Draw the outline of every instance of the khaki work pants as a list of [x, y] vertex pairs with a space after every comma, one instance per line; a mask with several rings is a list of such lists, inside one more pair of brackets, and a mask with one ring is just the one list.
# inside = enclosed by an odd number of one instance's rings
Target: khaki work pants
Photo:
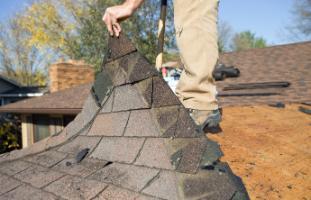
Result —
[[176, 94], [186, 108], [202, 110], [213, 110], [218, 109], [218, 105], [216, 97], [217, 93], [216, 88], [215, 81], [212, 74], [218, 59], [218, 37], [217, 28], [218, 8], [219, 0], [174, 0], [174, 20], [176, 32], [176, 37], [181, 59], [184, 65], [184, 69], [176, 89]]

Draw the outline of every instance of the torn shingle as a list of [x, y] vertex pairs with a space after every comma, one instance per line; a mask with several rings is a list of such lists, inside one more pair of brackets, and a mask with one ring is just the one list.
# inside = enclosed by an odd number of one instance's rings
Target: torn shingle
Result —
[[127, 56], [122, 59], [120, 63], [120, 66], [127, 72], [128, 76], [128, 82], [130, 83], [139, 81], [158, 75], [158, 73], [154, 67], [154, 66], [149, 63], [145, 57], [138, 53], [134, 53], [132, 54]]
[[[48, 190], [50, 195], [55, 196], [59, 199], [130, 199], [143, 200], [166, 199], [216, 199], [229, 200], [243, 196], [249, 198], [241, 180], [235, 176], [226, 164], [220, 162], [219, 158], [222, 154], [217, 143], [210, 141], [200, 132], [196, 132], [196, 127], [188, 112], [182, 105], [163, 79], [158, 76], [156, 71], [149, 62], [145, 59], [125, 37], [121, 36], [120, 38], [110, 38], [109, 54], [102, 71], [98, 75], [81, 113], [61, 132], [27, 149], [12, 152], [7, 156], [0, 156], [0, 162], [21, 158], [31, 166], [22, 165], [15, 171], [9, 172], [13, 175], [14, 180], [27, 183], [37, 188], [41, 188], [38, 193], [43, 194]], [[14, 191], [19, 188], [26, 189], [18, 185], [17, 188], [5, 194], [13, 195], [11, 199], [21, 198]], [[26, 197], [37, 189], [30, 187], [28, 191], [19, 191]], [[84, 153], [77, 160], [76, 157], [82, 149]], [[7, 173], [2, 169], [0, 165], [0, 173]]]
[[159, 107], [176, 105], [180, 105], [180, 103], [178, 99], [171, 89], [168, 86], [164, 79], [160, 77], [154, 77], [153, 80], [153, 88], [154, 86], [153, 93], [153, 107]]
[[178, 195], [177, 182], [176, 175], [174, 172], [168, 171], [161, 171], [159, 175], [151, 182], [149, 186], [145, 188], [142, 192], [146, 194], [147, 194], [163, 199], [175, 200], [179, 200]]
[[104, 100], [107, 95], [112, 91], [113, 85], [111, 78], [105, 71], [103, 71], [97, 74], [97, 75], [94, 83], [91, 90], [95, 101], [96, 101], [97, 105], [100, 106]]
[[151, 107], [150, 103], [150, 99], [151, 97], [145, 95], [148, 95], [148, 93], [142, 94], [140, 92], [137, 87], [138, 86], [132, 85], [125, 85], [115, 88], [115, 94], [113, 106], [113, 112], [122, 111], [124, 111], [136, 109], [142, 109], [149, 108]]
[[137, 52], [134, 52], [136, 53], [129, 54], [121, 58], [114, 61], [108, 63], [104, 66], [104, 70], [108, 73], [112, 80], [114, 86], [118, 86], [131, 83], [138, 82], [143, 80], [157, 75], [158, 73], [152, 65], [150, 65], [148, 61], [142, 55]]
[[224, 156], [223, 155], [222, 151], [221, 151], [219, 146], [216, 142], [209, 140], [208, 139], [205, 150], [202, 156], [200, 167], [204, 169], [214, 165], [215, 163], [215, 162], [219, 161], [220, 157]]
[[[203, 154], [206, 148], [206, 139], [204, 138], [200, 138], [202, 139], [197, 139], [189, 141], [184, 140], [181, 140], [181, 144], [184, 141], [187, 143], [182, 145], [185, 146], [179, 149], [175, 152], [175, 153], [171, 155], [171, 159], [172, 163], [176, 165], [176, 171], [183, 173], [196, 173], [199, 167], [202, 157]], [[177, 140], [178, 142], [178, 139], [174, 139]], [[172, 143], [175, 142], [174, 140]]]
[[106, 56], [106, 62], [108, 62], [116, 59], [131, 53], [136, 51], [136, 49], [134, 45], [133, 45], [127, 37], [122, 34], [118, 37], [109, 37], [108, 46], [108, 50]]
[[237, 190], [237, 189], [230, 178], [228, 174], [224, 173], [220, 173], [214, 170], [209, 171], [200, 171], [195, 175], [190, 176], [182, 174], [178, 174], [178, 178], [181, 183], [181, 188], [183, 196], [182, 199], [219, 199], [224, 200], [222, 199], [230, 200]]
[[133, 137], [156, 137], [160, 136], [160, 133], [152, 118], [152, 115], [149, 109], [147, 110], [142, 110], [132, 111], [128, 122], [124, 136]]
[[198, 132], [197, 126], [194, 122], [190, 116], [188, 111], [182, 106], [181, 106], [179, 110], [179, 114], [177, 123], [176, 128], [175, 137], [179, 138], [188, 137], [199, 137], [203, 135], [203, 133], [199, 131]]
[[151, 112], [156, 125], [157, 125], [162, 137], [169, 137], [167, 138], [174, 137], [175, 135], [176, 126], [177, 122], [179, 113], [179, 107], [173, 106], [174, 107], [170, 107], [156, 108], [152, 109]]
[[156, 168], [173, 170], [174, 166], [171, 164], [169, 155], [166, 149], [165, 143], [163, 138], [150, 138], [148, 139], [147, 139], [139, 156], [134, 164], [138, 165], [147, 166], [152, 168]]

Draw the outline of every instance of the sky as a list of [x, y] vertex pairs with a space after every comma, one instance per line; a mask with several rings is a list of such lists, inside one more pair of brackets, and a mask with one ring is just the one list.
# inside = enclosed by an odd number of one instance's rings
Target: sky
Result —
[[[290, 24], [291, 14], [291, 10], [293, 6], [295, 0], [220, 0], [219, 17], [220, 21], [224, 21], [229, 24], [230, 24], [234, 32], [239, 32], [249, 30], [256, 34], [256, 36], [265, 38], [268, 42], [268, 44], [273, 45], [289, 43], [292, 42], [282, 33], [285, 27]], [[0, 0], [0, 21], [3, 22], [9, 18], [13, 13], [17, 12], [23, 8], [26, 4], [26, 0]]]
[[268, 44], [282, 44], [290, 42], [284, 33], [284, 28], [289, 25], [290, 25], [292, 17], [292, 13], [291, 13], [295, 0], [220, 0], [219, 17], [220, 21], [224, 21], [231, 25], [234, 31], [235, 32], [239, 32], [249, 30], [255, 33], [256, 36], [265, 38], [268, 42]]

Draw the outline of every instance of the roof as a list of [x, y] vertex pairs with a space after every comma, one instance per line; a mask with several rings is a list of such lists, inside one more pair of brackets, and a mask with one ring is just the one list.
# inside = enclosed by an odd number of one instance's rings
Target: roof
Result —
[[84, 102], [91, 88], [91, 84], [84, 84], [79, 86], [57, 92], [44, 95], [44, 96], [32, 98], [20, 101], [0, 107], [0, 112], [19, 113], [33, 113], [33, 114], [37, 113], [53, 114], [51, 113], [60, 114], [77, 114], [80, 112]]
[[21, 87], [17, 88], [7, 91], [4, 93], [0, 94], [0, 97], [26, 97], [41, 96], [45, 93], [47, 89], [46, 86], [32, 86], [28, 87]]
[[7, 82], [16, 87], [22, 87], [19, 83], [11, 79], [9, 79], [4, 76], [0, 74], [0, 79], [2, 79]]
[[238, 200], [249, 199], [241, 179], [234, 175], [228, 164], [220, 161], [222, 154], [218, 144], [208, 139], [203, 132], [198, 132], [194, 123], [185, 109], [154, 68], [135, 48], [123, 35], [118, 38], [110, 38], [108, 56], [103, 67], [103, 71], [98, 74], [87, 99], [80, 114], [60, 133], [41, 141], [26, 149], [11, 152], [0, 157], [0, 180], [2, 184], [0, 191], [0, 198], [7, 199], [67, 199], [114, 199], [118, 200], [135, 199], [167, 199], [171, 200], [194, 199], [201, 199]]
[[[247, 50], [222, 54], [220, 57], [220, 62], [230, 67], [232, 65], [236, 67], [240, 70], [240, 77], [227, 79], [216, 83], [221, 94], [248, 93], [261, 93], [265, 92], [276, 93], [281, 93], [278, 95], [263, 96], [259, 95], [243, 97], [230, 97], [220, 98], [222, 105], [242, 105], [265, 104], [281, 101], [286, 102], [310, 102], [311, 98], [311, 42], [302, 42], [304, 43], [299, 43]], [[222, 89], [230, 84], [247, 83], [270, 82], [274, 82], [276, 81], [291, 82], [290, 88], [278, 88], [250, 90], [228, 91]]]
[[13, 86], [11, 89], [6, 89], [6, 90], [1, 92], [0, 95], [0, 97], [24, 97], [41, 96], [45, 92], [46, 88], [45, 86], [23, 86], [14, 80], [8, 78], [0, 74], [0, 79], [4, 81], [10, 85]]
[[220, 126], [225, 134], [212, 134], [208, 137], [219, 142], [225, 155], [222, 160], [228, 162], [233, 171], [242, 178], [251, 199], [282, 199], [286, 200], [306, 198], [306, 192], [310, 186], [310, 176], [311, 172], [310, 163], [311, 153], [310, 149], [311, 143], [310, 137], [311, 129], [311, 116], [300, 111], [301, 107], [311, 110], [311, 104], [307, 105], [297, 104], [286, 104], [285, 108], [279, 108], [266, 105], [246, 106], [234, 106], [223, 108], [223, 120]]
[[[311, 42], [304, 42], [292, 44], [275, 46], [257, 49], [251, 49], [237, 52], [225, 53], [220, 56], [220, 61], [228, 66], [232, 65], [238, 68], [241, 72], [240, 77], [236, 78], [226, 79], [217, 83], [218, 89], [221, 95], [219, 98], [221, 106], [236, 105], [242, 105], [265, 104], [273, 103], [281, 101], [286, 102], [311, 102], [311, 91], [309, 91], [311, 87], [311, 60], [309, 55], [311, 55]], [[62, 91], [58, 93], [53, 93], [36, 99], [28, 99], [21, 102], [14, 103], [0, 108], [0, 112], [23, 113], [61, 113], [63, 112], [76, 114], [81, 111], [83, 103], [85, 100], [90, 86], [83, 86]], [[281, 88], [229, 91], [224, 91], [225, 87], [231, 84], [247, 83], [270, 82], [285, 81], [291, 83], [289, 88]], [[251, 95], [255, 93], [277, 93], [277, 95]], [[238, 94], [246, 94], [246, 96], [240, 95]]]

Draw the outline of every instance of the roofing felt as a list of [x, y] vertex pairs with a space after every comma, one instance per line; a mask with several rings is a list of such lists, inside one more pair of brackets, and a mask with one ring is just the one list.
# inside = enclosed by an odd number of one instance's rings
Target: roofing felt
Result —
[[[187, 111], [180, 103], [163, 79], [158, 76], [157, 72], [123, 35], [118, 38], [110, 38], [109, 45], [109, 55], [104, 63], [103, 71], [98, 75], [80, 114], [61, 132], [43, 140], [26, 149], [11, 152], [0, 156], [0, 178], [1, 184], [0, 199], [112, 199], [116, 200], [137, 199], [167, 199], [171, 200], [190, 199], [213, 199], [226, 200], [249, 199], [241, 179], [234, 175], [227, 164], [219, 161], [222, 154], [218, 144], [210, 140], [202, 133], [197, 131], [196, 126], [189, 116]], [[78, 164], [76, 158], [79, 154], [79, 160], [84, 157], [86, 152], [86, 157]]]

